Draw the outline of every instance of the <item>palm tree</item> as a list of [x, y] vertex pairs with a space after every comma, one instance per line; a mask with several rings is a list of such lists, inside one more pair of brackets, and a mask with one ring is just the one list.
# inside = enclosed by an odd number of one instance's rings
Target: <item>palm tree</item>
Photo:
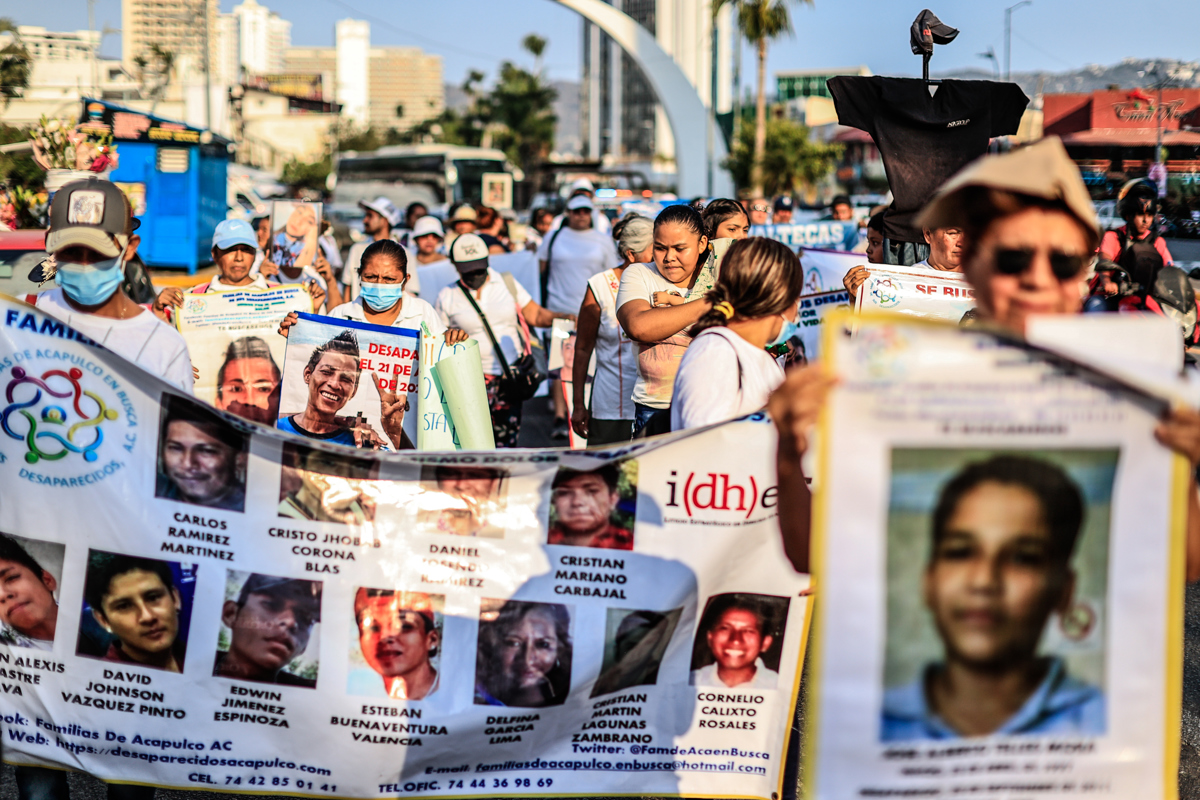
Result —
[[548, 45], [548, 40], [536, 34], [531, 33], [522, 38], [521, 47], [535, 57], [535, 73], [540, 75], [542, 71], [542, 57]]
[[[754, 197], [763, 196], [763, 157], [766, 139], [766, 60], [769, 41], [793, 33], [788, 6], [791, 0], [713, 0], [713, 17], [727, 4], [734, 4], [738, 28], [743, 36], [757, 47], [757, 88], [755, 118], [754, 150], [751, 174], [751, 190]], [[811, 4], [814, 0], [795, 0]]]

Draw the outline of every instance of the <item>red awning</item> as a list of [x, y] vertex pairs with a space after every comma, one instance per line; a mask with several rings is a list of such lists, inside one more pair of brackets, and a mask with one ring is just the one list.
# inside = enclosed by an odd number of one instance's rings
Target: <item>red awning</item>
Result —
[[[1157, 142], [1157, 131], [1153, 128], [1099, 128], [1061, 135], [1062, 142], [1068, 146], [1137, 146], [1154, 147]], [[1163, 145], [1200, 145], [1200, 131], [1163, 130]]]

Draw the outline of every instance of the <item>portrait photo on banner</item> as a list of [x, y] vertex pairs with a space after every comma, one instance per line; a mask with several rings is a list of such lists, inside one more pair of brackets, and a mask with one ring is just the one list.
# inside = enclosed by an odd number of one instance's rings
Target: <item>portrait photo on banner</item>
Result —
[[573, 606], [551, 603], [512, 600], [482, 599], [477, 646], [474, 703], [479, 705], [536, 708], [562, 705], [570, 692], [573, 646]]
[[626, 550], [633, 550], [637, 499], [638, 462], [635, 458], [623, 461], [609, 463], [595, 470], [583, 471], [560, 467], [552, 482], [547, 544], [559, 545]]
[[[279, 415], [279, 409], [285, 341], [273, 331], [241, 332], [237, 336], [222, 330], [198, 331], [187, 337], [194, 365], [200, 374], [196, 389], [197, 397], [237, 416], [273, 426]], [[208, 346], [196, 347], [192, 343], [201, 338]]]
[[603, 660], [600, 674], [591, 693], [591, 697], [614, 693], [635, 686], [657, 684], [660, 666], [683, 611], [682, 607], [666, 611], [607, 608]]
[[478, 466], [469, 464], [422, 465], [420, 477], [420, 492], [415, 499], [416, 515], [415, 532], [430, 534], [443, 534], [489, 538], [503, 538], [506, 528], [507, 498], [509, 477], [503, 468]]
[[690, 685], [708, 687], [778, 689], [779, 669], [790, 598], [750, 593], [726, 593], [711, 596], [706, 602], [693, 645], [690, 680]]
[[76, 655], [178, 673], [184, 670], [198, 565], [97, 550], [89, 550]]
[[360, 524], [374, 521], [381, 490], [378, 479], [379, 462], [289, 443], [282, 447], [278, 516], [295, 519], [346, 524]]
[[178, 395], [164, 394], [160, 416], [155, 496], [163, 499], [228, 511], [243, 512], [245, 507], [247, 463], [250, 437], [200, 403]]
[[220, 626], [212, 674], [216, 677], [245, 681], [311, 688], [316, 688], [319, 667], [322, 582], [236, 570], [227, 570], [224, 601], [220, 609]]
[[358, 637], [350, 637], [347, 691], [349, 695], [400, 700], [422, 700], [437, 692], [440, 686], [444, 595], [365, 587], [358, 587], [353, 595], [353, 621]]
[[290, 330], [285, 354], [278, 428], [336, 444], [367, 449], [399, 450], [400, 432], [388, 430], [383, 414], [383, 405], [409, 400], [410, 409], [401, 412], [404, 428], [412, 439], [416, 429], [417, 359], [420, 339], [387, 328], [303, 314]]
[[[887, 529], [887, 613], [880, 738], [884, 742], [966, 736], [1052, 734], [1094, 736], [1105, 733], [1106, 629], [1111, 504], [1119, 453], [1117, 449], [1010, 450], [897, 448], [892, 450]], [[979, 698], [970, 693], [971, 675], [988, 674], [989, 684], [1007, 687], [1002, 706], [1016, 710], [1006, 719], [978, 715]]]
[[318, 239], [322, 220], [323, 204], [288, 200], [274, 200], [272, 204], [270, 219], [271, 237], [267, 257], [277, 266], [287, 268], [312, 266], [319, 249]]
[[51, 651], [57, 630], [58, 608], [66, 545], [0, 533], [0, 645], [32, 648]]

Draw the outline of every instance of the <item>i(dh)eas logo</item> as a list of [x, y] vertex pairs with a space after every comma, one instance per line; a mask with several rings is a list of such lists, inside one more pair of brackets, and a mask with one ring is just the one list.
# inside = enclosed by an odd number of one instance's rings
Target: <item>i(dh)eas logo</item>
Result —
[[94, 462], [98, 457], [96, 451], [104, 439], [103, 422], [117, 419], [118, 411], [108, 407], [100, 396], [83, 388], [80, 382], [83, 372], [79, 368], [46, 370], [39, 378], [31, 375], [23, 367], [14, 367], [5, 391], [6, 404], [0, 416], [0, 425], [7, 436], [26, 443], [25, 460], [32, 465], [40, 461], [57, 461], [73, 453], [81, 454], [85, 461]]

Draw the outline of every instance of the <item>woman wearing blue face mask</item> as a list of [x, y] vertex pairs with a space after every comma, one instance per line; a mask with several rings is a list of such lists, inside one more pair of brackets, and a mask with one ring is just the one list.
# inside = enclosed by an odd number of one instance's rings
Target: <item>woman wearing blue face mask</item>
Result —
[[[377, 325], [419, 329], [424, 322], [432, 334], [443, 336], [449, 345], [469, 338], [464, 331], [446, 327], [433, 307], [425, 300], [404, 293], [404, 289], [408, 279], [408, 258], [404, 247], [389, 239], [383, 239], [373, 243], [363, 251], [357, 272], [360, 285], [360, 295], [353, 301], [341, 304], [328, 313], [329, 317], [358, 321]], [[281, 332], [285, 335], [297, 318], [292, 314], [282, 323]]]
[[735, 241], [726, 252], [717, 282], [705, 297], [713, 306], [692, 329], [693, 341], [684, 353], [675, 381], [671, 412], [672, 430], [693, 428], [741, 416], [764, 408], [770, 394], [784, 379], [783, 369], [765, 348], [785, 342], [795, 332], [798, 302], [803, 286], [803, 272], [797, 256], [784, 244], [760, 237]]

